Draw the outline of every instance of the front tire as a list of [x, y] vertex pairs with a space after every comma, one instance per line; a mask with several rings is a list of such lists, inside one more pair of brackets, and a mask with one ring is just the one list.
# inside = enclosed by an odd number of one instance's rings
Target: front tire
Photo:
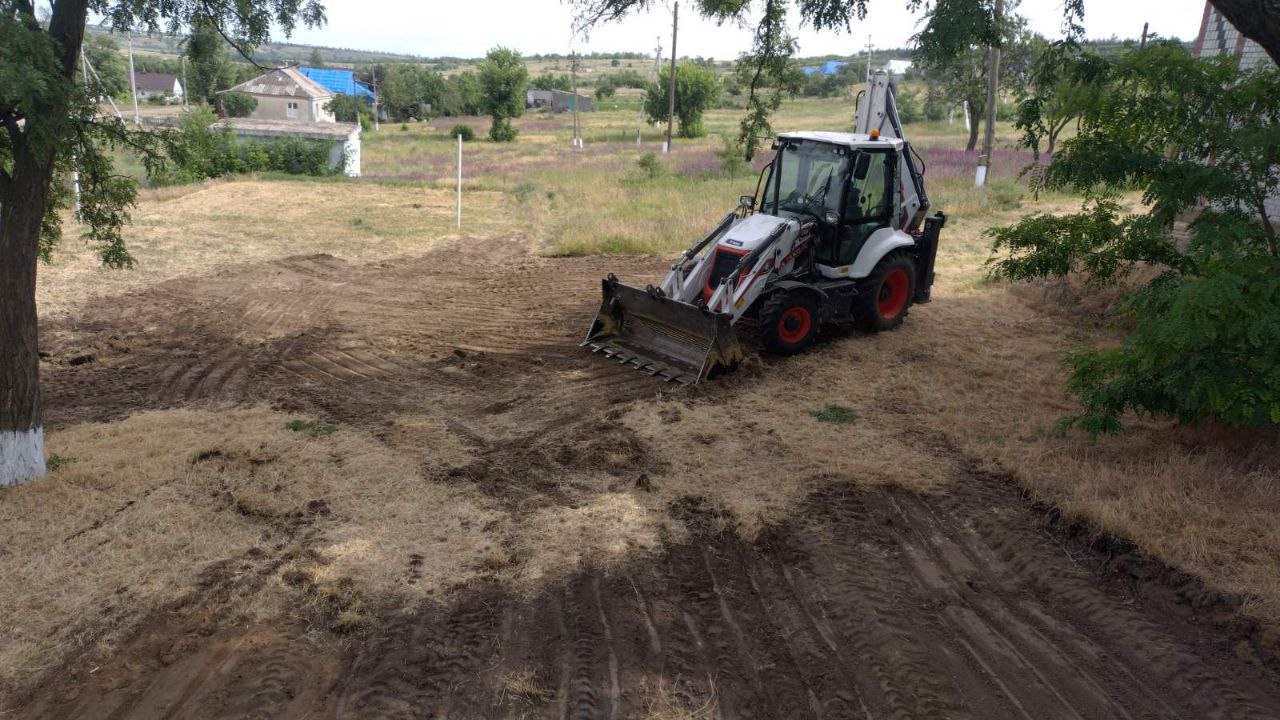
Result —
[[803, 351], [815, 340], [818, 329], [818, 305], [808, 292], [779, 292], [768, 298], [761, 309], [759, 317], [761, 340], [768, 351], [782, 355], [792, 355]]
[[916, 265], [906, 253], [894, 252], [883, 258], [870, 275], [860, 284], [854, 307], [854, 324], [857, 329], [870, 334], [893, 329], [901, 325], [908, 313], [916, 286]]

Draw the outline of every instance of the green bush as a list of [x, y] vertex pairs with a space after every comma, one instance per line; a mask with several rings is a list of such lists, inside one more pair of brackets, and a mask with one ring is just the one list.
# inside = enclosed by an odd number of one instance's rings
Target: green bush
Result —
[[723, 147], [716, 152], [722, 172], [729, 177], [736, 177], [745, 173], [747, 169], [747, 165], [743, 147], [726, 136], [723, 140]]
[[637, 161], [637, 165], [645, 174], [650, 179], [655, 179], [661, 176], [664, 172], [665, 168], [653, 152], [648, 152], [641, 156]]
[[[993, 228], [993, 275], [1015, 280], [1080, 275], [1096, 286], [1115, 282], [1140, 266], [1162, 269], [1162, 274], [1123, 300], [1120, 311], [1130, 322], [1128, 335], [1118, 347], [1082, 348], [1065, 358], [1070, 372], [1068, 390], [1080, 400], [1081, 413], [1063, 420], [1065, 426], [1078, 425], [1092, 435], [1119, 431], [1124, 413], [1171, 416], [1185, 423], [1216, 419], [1236, 428], [1280, 426], [1280, 237], [1271, 223], [1262, 221], [1265, 199], [1280, 192], [1280, 73], [1273, 68], [1243, 72], [1232, 58], [1193, 58], [1179, 43], [1161, 40], [1113, 58], [1086, 56], [1067, 72], [1062, 89], [1081, 101], [1078, 133], [1063, 142], [1043, 174], [1046, 189], [1080, 192], [1086, 197], [1080, 212], [1063, 215], [1033, 214], [1008, 227]], [[1024, 127], [1041, 126], [1048, 103], [1036, 96], [1025, 107]], [[1174, 239], [1173, 224], [1193, 207], [1196, 213], [1184, 240]], [[1131, 213], [1119, 200], [1134, 189], [1142, 191], [1143, 212]]]
[[1071, 373], [1068, 389], [1080, 398], [1084, 412], [1069, 420], [1093, 435], [1118, 431], [1120, 415], [1130, 409], [1140, 414], [1171, 415], [1186, 423], [1214, 417], [1231, 426], [1260, 427], [1280, 424], [1280, 365], [1275, 358], [1280, 344], [1280, 260], [1231, 258], [1214, 264], [1194, 278], [1170, 272], [1127, 299], [1122, 311], [1133, 320], [1135, 329], [1119, 348], [1077, 351], [1066, 358]]
[[248, 117], [257, 108], [258, 102], [256, 98], [245, 94], [229, 92], [222, 95], [220, 101], [225, 112], [229, 117]]
[[896, 96], [899, 118], [903, 124], [918, 122], [924, 120], [926, 116], [923, 102], [920, 97], [920, 92], [912, 90], [902, 90]]
[[515, 141], [518, 135], [518, 129], [513, 126], [509, 118], [504, 117], [494, 116], [492, 122], [489, 133], [490, 139], [495, 142], [511, 142]]
[[321, 176], [333, 174], [337, 170], [329, 168], [330, 144], [293, 137], [256, 141], [240, 141], [229, 128], [215, 126], [216, 119], [208, 108], [199, 108], [185, 116], [179, 129], [169, 136], [169, 162], [150, 176], [154, 185], [182, 184], [238, 173], [270, 171], [302, 175]]
[[454, 138], [461, 137], [464, 142], [469, 142], [475, 140], [475, 132], [470, 126], [463, 124], [457, 124], [449, 131], [449, 136]]

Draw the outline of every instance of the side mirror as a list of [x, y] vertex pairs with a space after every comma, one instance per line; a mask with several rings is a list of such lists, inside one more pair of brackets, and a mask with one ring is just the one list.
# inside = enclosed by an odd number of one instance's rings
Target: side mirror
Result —
[[740, 198], [740, 206], [749, 210], [753, 210], [754, 206], [755, 196], [751, 195], [742, 195]]
[[865, 153], [859, 153], [855, 161], [854, 176], [856, 180], [864, 180], [868, 175], [871, 158], [870, 154]]

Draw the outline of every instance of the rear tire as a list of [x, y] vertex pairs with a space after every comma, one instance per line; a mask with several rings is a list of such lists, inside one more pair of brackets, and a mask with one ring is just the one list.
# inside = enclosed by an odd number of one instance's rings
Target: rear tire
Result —
[[853, 311], [854, 326], [859, 330], [869, 333], [891, 330], [901, 325], [908, 313], [916, 287], [916, 267], [910, 256], [902, 252], [894, 252], [884, 257], [872, 272], [859, 286], [859, 294], [855, 297]]
[[808, 292], [780, 292], [768, 297], [759, 313], [760, 338], [767, 350], [776, 354], [789, 355], [801, 352], [811, 345], [816, 337], [818, 329], [818, 304]]

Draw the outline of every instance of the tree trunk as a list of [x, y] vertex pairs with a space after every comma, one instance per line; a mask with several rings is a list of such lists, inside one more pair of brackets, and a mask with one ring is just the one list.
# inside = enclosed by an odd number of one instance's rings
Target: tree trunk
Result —
[[0, 296], [0, 364], [0, 486], [13, 485], [44, 475], [43, 437], [38, 379], [37, 319], [35, 298], [37, 253], [42, 215], [47, 202], [51, 167], [41, 168], [29, 152], [20, 152], [16, 158], [9, 191], [0, 200]]
[[1276, 64], [1280, 66], [1280, 3], [1275, 0], [1210, 0], [1211, 4], [1244, 36], [1258, 43]]
[[969, 136], [966, 148], [966, 152], [974, 152], [977, 146], [981, 121], [981, 114], [976, 110], [977, 106], [972, 100], [968, 100], [968, 111], [970, 115]]
[[26, 109], [26, 126], [20, 130], [15, 122], [5, 123], [12, 151], [12, 171], [0, 186], [0, 389], [0, 486], [15, 485], [45, 474], [42, 415], [39, 386], [38, 323], [35, 295], [38, 253], [42, 221], [47, 209], [59, 143], [65, 141], [70, 128], [68, 114], [74, 78], [87, 18], [87, 0], [55, 0], [47, 32], [53, 41], [68, 95]]

